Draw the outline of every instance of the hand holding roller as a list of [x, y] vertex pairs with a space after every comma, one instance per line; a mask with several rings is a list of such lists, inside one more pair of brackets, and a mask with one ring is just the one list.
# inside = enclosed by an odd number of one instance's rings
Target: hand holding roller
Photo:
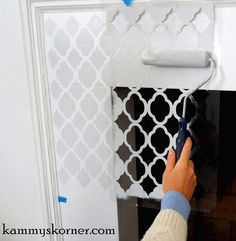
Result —
[[187, 98], [193, 94], [197, 90], [213, 78], [215, 71], [215, 63], [211, 57], [210, 53], [203, 51], [174, 51], [156, 52], [152, 50], [145, 50], [142, 54], [142, 60], [145, 65], [149, 65], [161, 67], [168, 67], [201, 68], [205, 68], [211, 65], [211, 74], [209, 78], [203, 81], [196, 87], [192, 90], [187, 93], [184, 99], [183, 108], [183, 112], [182, 116], [179, 121], [179, 128], [178, 135], [176, 141], [176, 159], [179, 160], [186, 138], [187, 122], [185, 118]]

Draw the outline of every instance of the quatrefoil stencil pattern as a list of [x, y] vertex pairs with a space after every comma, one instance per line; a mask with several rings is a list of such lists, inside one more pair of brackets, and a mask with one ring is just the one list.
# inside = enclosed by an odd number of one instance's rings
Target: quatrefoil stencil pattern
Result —
[[[178, 121], [182, 113], [183, 101], [186, 91], [173, 89], [151, 88], [137, 88], [117, 87], [113, 89], [113, 104], [115, 152], [115, 172], [117, 194], [119, 198], [126, 198], [132, 196], [142, 198], [161, 199], [163, 195], [162, 186], [162, 177], [165, 167], [167, 155], [169, 150], [176, 147], [176, 141], [178, 129]], [[187, 108], [186, 119], [188, 122], [188, 135], [193, 139], [193, 160], [196, 164], [195, 168], [198, 175], [198, 185], [194, 196], [198, 200], [204, 196], [208, 191], [212, 196], [212, 203], [204, 203], [203, 208], [215, 205], [213, 200], [216, 196], [217, 176], [217, 171], [214, 165], [217, 163], [217, 152], [218, 148], [215, 139], [219, 125], [217, 121], [213, 124], [208, 120], [207, 107], [211, 108], [212, 113], [218, 118], [217, 108], [219, 108], [219, 93], [208, 93], [207, 91], [199, 90], [193, 94], [193, 97], [187, 101]], [[202, 174], [205, 169], [214, 174], [208, 177], [204, 174]], [[210, 182], [206, 186], [206, 179]], [[206, 150], [206, 146], [212, 151]]]
[[141, 58], [142, 51], [145, 49], [152, 49], [156, 51], [174, 50], [177, 51], [185, 50], [200, 51], [202, 50], [212, 52], [213, 48], [214, 30], [214, 15], [213, 8], [210, 4], [198, 5], [182, 5], [169, 5], [135, 6], [131, 8], [122, 7], [118, 8], [113, 8], [108, 11], [107, 18], [107, 26], [108, 30], [107, 37], [107, 51], [111, 58], [111, 63], [113, 71], [113, 77], [110, 84], [112, 86], [146, 87], [179, 88], [191, 88], [193, 83], [209, 76], [209, 70], [199, 69], [196, 76], [196, 70], [189, 68], [170, 68], [167, 72], [166, 69], [143, 65]]
[[[146, 198], [162, 198], [161, 176], [164, 169], [168, 150], [175, 145], [178, 118], [182, 100], [186, 90], [183, 89], [184, 84], [180, 84], [177, 94], [166, 88], [175, 88], [178, 81], [166, 81], [164, 75], [153, 68], [145, 67], [140, 63], [140, 52], [151, 44], [158, 49], [163, 50], [172, 48], [183, 49], [212, 50], [213, 25], [214, 17], [211, 5], [197, 6], [155, 6], [151, 7], [139, 5], [131, 10], [127, 8], [111, 9], [107, 12], [103, 10], [65, 13], [49, 13], [44, 16], [45, 46], [46, 51], [48, 82], [54, 135], [56, 160], [58, 170], [59, 188], [65, 186], [71, 181], [75, 181], [85, 188], [93, 182], [99, 183], [105, 190], [112, 189], [114, 180], [116, 181], [116, 189], [118, 197], [124, 198], [131, 196]], [[196, 117], [196, 102], [189, 123], [189, 127]], [[145, 89], [139, 85], [151, 87], [151, 94], [145, 94]], [[172, 70], [168, 74], [179, 75], [179, 70]], [[116, 86], [136, 86], [137, 88], [124, 88], [120, 89]], [[188, 81], [192, 84], [194, 80]], [[133, 107], [134, 102], [137, 107]]]
[[47, 65], [54, 135], [59, 184], [63, 186], [73, 179], [85, 188], [92, 182], [98, 182], [105, 190], [112, 187], [113, 179], [113, 156], [112, 135], [111, 106], [111, 91], [104, 81], [101, 73], [108, 63], [108, 58], [104, 51], [100, 40], [105, 30], [105, 23], [104, 14], [98, 11], [86, 12], [70, 13], [47, 14], [44, 19], [45, 23], [45, 41], [47, 60]]

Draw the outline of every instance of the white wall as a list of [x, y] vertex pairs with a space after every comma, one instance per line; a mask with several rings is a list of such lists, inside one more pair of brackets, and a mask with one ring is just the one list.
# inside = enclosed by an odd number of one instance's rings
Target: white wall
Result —
[[[32, 120], [31, 121], [30, 101], [28, 93], [24, 55], [19, 5], [19, 0], [12, 0], [10, 1], [0, 0], [0, 27], [1, 31], [0, 38], [0, 124], [0, 222], [5, 224], [9, 227], [42, 227], [44, 223], [43, 210], [39, 183], [37, 171], [37, 164], [34, 146]], [[38, 236], [8, 236], [2, 235], [2, 224], [0, 224], [0, 240], [25, 240], [44, 240]]]
[[235, 46], [236, 38], [236, 3], [234, 7], [230, 7], [221, 9], [217, 9], [216, 13], [217, 21], [217, 34], [218, 36], [216, 40], [218, 43], [216, 47], [219, 53], [219, 56], [221, 56], [221, 60], [219, 64], [221, 68], [220, 76], [216, 81], [215, 87], [213, 82], [214, 89], [231, 90], [236, 90], [236, 73], [235, 62], [236, 50]]

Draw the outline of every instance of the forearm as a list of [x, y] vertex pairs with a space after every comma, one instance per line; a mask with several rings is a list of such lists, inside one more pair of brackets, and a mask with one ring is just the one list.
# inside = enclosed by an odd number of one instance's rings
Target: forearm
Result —
[[157, 216], [152, 225], [146, 233], [142, 241], [186, 241], [187, 237], [187, 221], [189, 214], [190, 210], [190, 206], [187, 199], [181, 194], [176, 192], [170, 192], [166, 193], [162, 201], [162, 207], [160, 212]]
[[160, 212], [157, 216], [155, 220], [152, 225], [146, 233], [142, 241], [186, 241], [187, 237], [187, 223], [185, 219], [177, 212], [171, 209], [165, 209]]

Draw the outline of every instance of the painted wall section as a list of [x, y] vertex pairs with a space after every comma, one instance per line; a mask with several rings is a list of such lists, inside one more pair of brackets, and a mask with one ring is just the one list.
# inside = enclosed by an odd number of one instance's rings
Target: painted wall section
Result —
[[[104, 81], [102, 72], [109, 61], [103, 47], [103, 36], [106, 29], [104, 23], [104, 11], [94, 10], [84, 10], [73, 13], [47, 13], [44, 17], [46, 57], [52, 116], [59, 189], [60, 195], [68, 197], [67, 204], [61, 204], [62, 220], [63, 227], [111, 228], [115, 230], [115, 235], [83, 235], [83, 241], [101, 240], [118, 241], [118, 223], [116, 197], [114, 189], [114, 168], [112, 139], [111, 90]], [[79, 240], [77, 235], [65, 235], [65, 241]]]
[[145, 87], [178, 88], [194, 88], [196, 85], [209, 77], [211, 72], [209, 68], [182, 68], [166, 68], [148, 65], [144, 65], [142, 61], [142, 55], [144, 50], [151, 50], [156, 52], [175, 51], [204, 51], [213, 52], [214, 32], [214, 10], [213, 5], [209, 4], [195, 5], [190, 5], [183, 4], [179, 5], [171, 4], [162, 5], [154, 5], [150, 6], [142, 5], [131, 8], [128, 12], [126, 7], [118, 8], [112, 8], [107, 12], [108, 39], [107, 43], [108, 49], [111, 59], [112, 79], [107, 82], [112, 86]]

